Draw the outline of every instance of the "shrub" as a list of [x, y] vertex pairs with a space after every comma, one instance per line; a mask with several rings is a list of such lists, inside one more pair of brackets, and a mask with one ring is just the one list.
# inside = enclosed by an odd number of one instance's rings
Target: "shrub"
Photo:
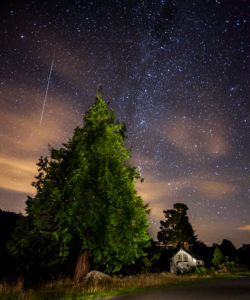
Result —
[[225, 261], [225, 257], [224, 256], [218, 247], [216, 247], [214, 251], [214, 253], [212, 261], [213, 265], [217, 268], [219, 268], [221, 264]]
[[203, 266], [199, 267], [192, 267], [188, 269], [184, 270], [177, 270], [176, 274], [179, 275], [189, 275], [194, 274], [199, 275], [203, 275], [207, 274], [207, 269]]
[[199, 267], [195, 269], [195, 274], [199, 275], [203, 275], [207, 274], [207, 269], [203, 266], [201, 267]]
[[214, 274], [215, 273], [215, 269], [212, 265], [207, 271], [208, 274]]

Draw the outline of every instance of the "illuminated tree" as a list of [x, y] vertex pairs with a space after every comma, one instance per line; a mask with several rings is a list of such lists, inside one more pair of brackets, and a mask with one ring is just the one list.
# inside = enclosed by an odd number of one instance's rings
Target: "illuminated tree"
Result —
[[[78, 257], [78, 265], [76, 269], [76, 278], [82, 277], [89, 269], [89, 257], [94, 267], [109, 273], [119, 271], [122, 267], [133, 263], [134, 259], [144, 255], [143, 248], [147, 247], [150, 238], [147, 233], [148, 223], [146, 216], [149, 212], [140, 197], [136, 195], [134, 184], [136, 179], [141, 179], [134, 167], [129, 166], [130, 152], [124, 147], [125, 127], [121, 122], [115, 120], [114, 113], [98, 94], [96, 101], [89, 109], [84, 118], [84, 124], [82, 128], [77, 127], [71, 140], [59, 150], [50, 148], [50, 158], [40, 158], [39, 165], [39, 174], [34, 185], [37, 191], [36, 197], [27, 199], [27, 218], [17, 230], [16, 235], [10, 247], [11, 251], [17, 256], [25, 256], [26, 251], [35, 256], [34, 261], [40, 261], [44, 267], [50, 266], [58, 267]], [[31, 241], [36, 243], [35, 251], [30, 246]], [[20, 237], [20, 233], [24, 229], [25, 234]], [[26, 259], [26, 265], [30, 265]]]

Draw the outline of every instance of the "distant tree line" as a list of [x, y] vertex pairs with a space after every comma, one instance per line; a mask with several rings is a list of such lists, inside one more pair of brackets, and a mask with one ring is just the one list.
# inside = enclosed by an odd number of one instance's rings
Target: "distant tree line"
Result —
[[[164, 229], [164, 224], [168, 224], [171, 220], [166, 220], [161, 223], [161, 229], [158, 235], [158, 242], [151, 239], [151, 243], [150, 247], [144, 249], [146, 255], [136, 259], [134, 263], [121, 268], [120, 273], [125, 275], [143, 272], [154, 272], [169, 271], [169, 260], [177, 250], [180, 247], [185, 246], [185, 240], [181, 240], [178, 234], [176, 241], [172, 240], [173, 234], [170, 235], [171, 239], [171, 243], [162, 242], [162, 232]], [[250, 245], [244, 245], [237, 249], [230, 240], [225, 239], [219, 244], [213, 244], [212, 246], [208, 246], [196, 238], [192, 239], [193, 244], [189, 245], [192, 251], [199, 255], [204, 260], [206, 269], [207, 268], [223, 266], [229, 262], [244, 266], [250, 270]], [[20, 267], [10, 254], [7, 248], [7, 244], [10, 240], [18, 220], [26, 217], [12, 212], [8, 212], [0, 210], [0, 225], [2, 229], [2, 233], [0, 237], [0, 262], [1, 266], [0, 271], [0, 279], [13, 278], [28, 275], [21, 272]], [[172, 223], [171, 227], [179, 230], [177, 226], [181, 226], [180, 221], [179, 225]], [[176, 208], [183, 204], [176, 204]], [[44, 275], [49, 276], [46, 272]], [[172, 214], [166, 214], [169, 216]], [[189, 241], [191, 240], [187, 237]]]
[[175, 203], [173, 209], [163, 211], [165, 218], [165, 220], [160, 221], [160, 230], [157, 235], [158, 241], [151, 240], [151, 247], [145, 250], [148, 256], [138, 259], [136, 264], [130, 268], [126, 268], [125, 272], [133, 273], [146, 271], [151, 272], [170, 271], [170, 258], [176, 253], [179, 248], [187, 248], [203, 259], [205, 264], [205, 268], [218, 270], [219, 269], [230, 270], [238, 268], [246, 268], [250, 269], [250, 245], [244, 245], [238, 249], [237, 249], [230, 240], [224, 239], [221, 244], [213, 244], [212, 246], [208, 246], [197, 238], [187, 215], [188, 207], [183, 203]]

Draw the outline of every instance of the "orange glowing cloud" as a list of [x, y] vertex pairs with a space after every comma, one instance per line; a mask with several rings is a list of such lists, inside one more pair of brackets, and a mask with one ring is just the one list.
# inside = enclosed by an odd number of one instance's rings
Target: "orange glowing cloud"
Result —
[[136, 189], [138, 193], [145, 201], [146, 202], [150, 202], [156, 200], [161, 199], [164, 197], [170, 197], [173, 195], [174, 191], [173, 187], [168, 185], [168, 183], [164, 181], [165, 182], [153, 182], [137, 183], [136, 185]]
[[35, 193], [35, 189], [30, 185], [37, 171], [35, 164], [32, 160], [15, 159], [9, 156], [5, 157], [0, 154], [0, 188], [4, 188], [4, 189], [33, 194]]
[[238, 226], [237, 230], [246, 231], [250, 231], [250, 225], [247, 225], [239, 227]]
[[151, 212], [151, 216], [156, 219], [162, 219], [163, 215], [163, 210], [167, 208], [166, 205], [168, 206], [167, 204], [169, 199], [170, 199], [174, 196], [175, 192], [175, 191], [172, 186], [165, 181], [158, 182], [150, 181], [150, 176], [145, 176], [146, 180], [144, 183], [136, 182], [136, 190], [138, 195], [141, 196], [145, 203], [149, 203], [150, 204]]
[[[37, 100], [40, 105], [35, 104], [31, 111], [28, 107], [23, 107], [22, 111], [17, 114], [14, 109], [2, 109], [0, 113], [0, 127], [5, 134], [1, 136], [0, 153], [0, 188], [25, 193], [34, 194], [35, 190], [31, 185], [37, 172], [36, 162], [40, 156], [48, 155], [48, 143], [56, 148], [60, 147], [62, 143], [66, 142], [68, 138], [72, 136], [73, 129], [81, 123], [81, 115], [78, 119], [63, 99], [52, 96], [46, 109], [42, 125], [40, 127], [40, 119], [41, 109], [43, 101], [43, 97]], [[24, 97], [32, 103], [31, 99], [35, 99], [37, 96], [30, 92], [26, 92]], [[7, 97], [8, 94], [6, 90], [0, 97]]]
[[185, 189], [190, 188], [191, 185], [189, 180], [186, 178], [180, 178], [172, 180], [166, 181], [159, 181], [161, 182], [153, 181], [150, 176], [145, 176], [146, 179], [144, 183], [136, 182], [136, 190], [139, 196], [141, 196], [145, 203], [149, 203], [151, 208], [151, 216], [158, 220], [163, 218], [163, 210], [168, 208], [172, 206], [173, 200], [176, 202], [183, 202], [183, 199], [181, 197], [181, 192]]

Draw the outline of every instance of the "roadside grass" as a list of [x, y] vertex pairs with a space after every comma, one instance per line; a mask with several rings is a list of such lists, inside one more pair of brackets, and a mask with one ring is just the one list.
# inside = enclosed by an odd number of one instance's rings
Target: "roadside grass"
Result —
[[242, 277], [250, 276], [250, 272], [220, 273], [208, 275], [177, 275], [161, 272], [163, 273], [157, 273], [139, 274], [131, 276], [122, 277], [115, 276], [108, 280], [100, 280], [84, 281], [80, 283], [76, 283], [69, 279], [63, 279], [43, 284], [36, 288], [25, 289], [24, 284], [22, 279], [19, 279], [15, 284], [11, 285], [4, 283], [0, 283], [0, 299], [3, 300], [78, 300], [98, 298], [109, 296], [122, 295], [131, 293], [135, 293], [157, 289], [163, 289], [173, 287], [190, 285], [194, 284], [218, 279]]

